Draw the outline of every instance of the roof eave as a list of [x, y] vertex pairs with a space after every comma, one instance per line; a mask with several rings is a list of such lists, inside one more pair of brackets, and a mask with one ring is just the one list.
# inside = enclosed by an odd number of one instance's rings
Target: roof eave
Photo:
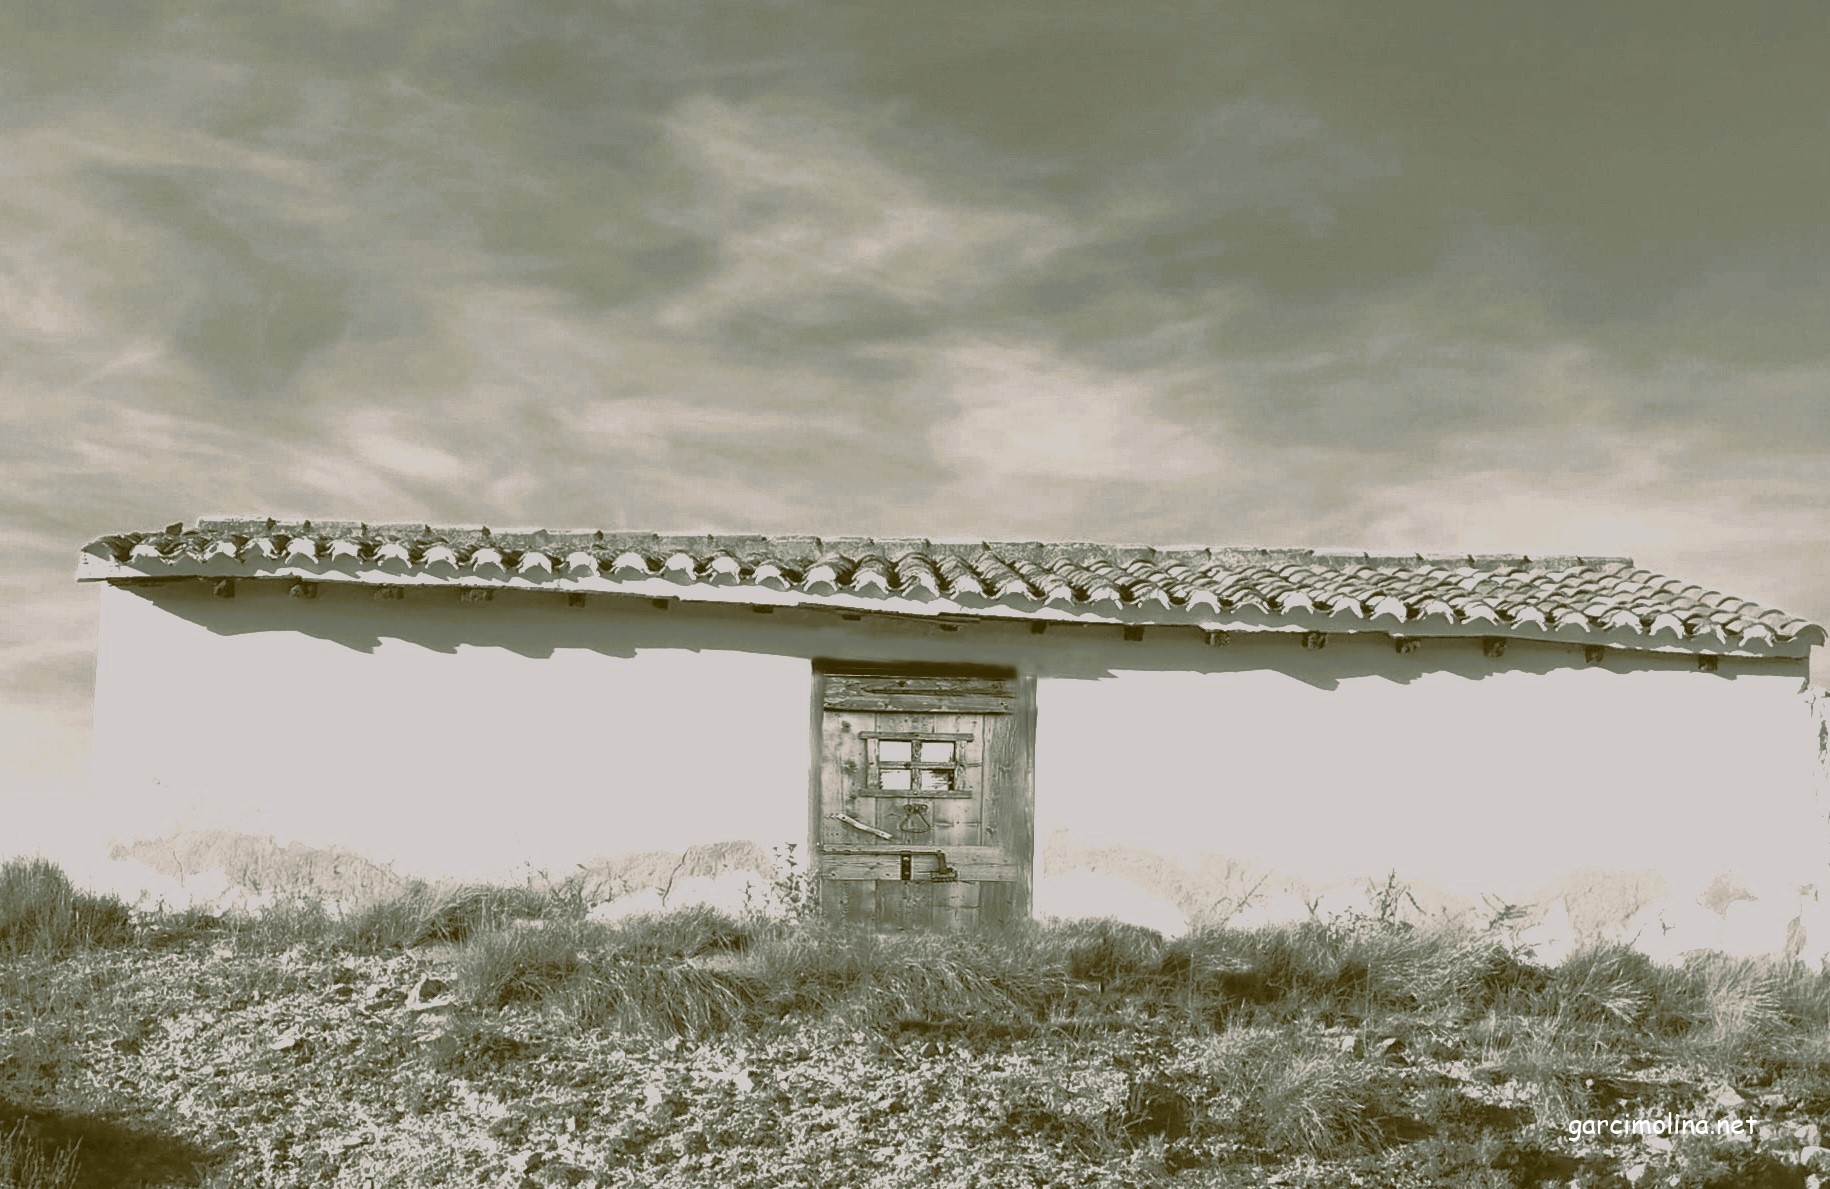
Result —
[[739, 582], [714, 584], [666, 574], [624, 578], [539, 571], [501, 575], [430, 573], [420, 568], [393, 571], [347, 558], [307, 565], [277, 561], [267, 564], [218, 556], [204, 561], [187, 557], [138, 564], [116, 561], [99, 541], [80, 553], [76, 577], [78, 582], [234, 578], [255, 581], [307, 581], [360, 586], [420, 588], [478, 588], [663, 598], [709, 605], [799, 608], [920, 618], [1061, 624], [1182, 627], [1214, 632], [1373, 635], [1437, 639], [1499, 637], [1510, 640], [1592, 645], [1638, 651], [1752, 657], [1802, 659], [1826, 637], [1822, 628], [1811, 624], [1795, 635], [1770, 641], [1685, 638], [1630, 629], [1514, 624], [1487, 620], [1454, 622], [1437, 615], [1404, 622], [1388, 614], [1367, 618], [1319, 609], [1270, 612], [1103, 602], [1082, 606], [1008, 597], [911, 597], [900, 594], [864, 594], [843, 590], [818, 593]]

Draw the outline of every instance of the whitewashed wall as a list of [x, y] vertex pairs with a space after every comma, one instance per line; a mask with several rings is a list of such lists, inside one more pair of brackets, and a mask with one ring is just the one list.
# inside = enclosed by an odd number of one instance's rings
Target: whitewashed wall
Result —
[[95, 724], [94, 809], [109, 839], [130, 844], [208, 829], [379, 863], [399, 874], [497, 879], [605, 860], [639, 886], [700, 845], [687, 876], [700, 878], [806, 836], [810, 657], [1005, 662], [1038, 676], [1036, 909], [1072, 915], [1114, 912], [1169, 929], [1229, 916], [1252, 922], [1365, 907], [1364, 884], [1394, 871], [1424, 908], [1482, 911], [1482, 896], [1528, 906], [1548, 951], [1590, 934], [1634, 936], [1655, 952], [1703, 945], [1750, 950], [1830, 949], [1813, 888], [1830, 889], [1815, 721], [1802, 694], [1804, 661], [1732, 661], [1705, 675], [1690, 657], [1633, 654], [1585, 667], [1579, 646], [1515, 644], [1503, 659], [1484, 658], [1476, 640], [1437, 640], [1402, 656], [1383, 638], [1334, 637], [1319, 651], [1283, 635], [1210, 648], [1193, 632], [1149, 631], [1143, 643], [1122, 642], [1117, 627], [1053, 629], [885, 622], [786, 610], [771, 615], [603, 598], [576, 609], [555, 598], [507, 593], [473, 604], [444, 589], [385, 603], [326, 583], [318, 600], [287, 599], [283, 584], [243, 583], [233, 600], [188, 583], [149, 591], [105, 588]]

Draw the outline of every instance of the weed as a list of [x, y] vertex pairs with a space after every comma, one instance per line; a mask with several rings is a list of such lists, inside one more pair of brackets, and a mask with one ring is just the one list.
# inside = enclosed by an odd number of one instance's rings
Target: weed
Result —
[[766, 886], [766, 894], [758, 895], [752, 885], [746, 883], [743, 894], [744, 916], [751, 918], [780, 918], [792, 924], [803, 924], [814, 920], [819, 910], [819, 891], [817, 882], [805, 864], [797, 855], [797, 846], [794, 842], [772, 848], [773, 872]]

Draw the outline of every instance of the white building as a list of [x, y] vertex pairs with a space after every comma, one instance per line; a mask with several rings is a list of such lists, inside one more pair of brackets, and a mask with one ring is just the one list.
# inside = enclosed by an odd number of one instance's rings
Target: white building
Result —
[[93, 779], [120, 855], [175, 879], [222, 867], [217, 884], [297, 881], [354, 891], [401, 876], [505, 879], [588, 870], [629, 905], [733, 896], [768, 883], [787, 844], [810, 859], [825, 910], [897, 928], [1028, 915], [1118, 915], [1165, 928], [1380, 909], [1369, 888], [1408, 889], [1402, 912], [1528, 910], [1548, 948], [1602, 935], [1636, 938], [1651, 950], [1830, 951], [1822, 747], [1805, 676], [1821, 627], [1612, 559], [1326, 555], [1308, 551], [544, 532], [219, 520], [99, 539], [82, 552], [77, 577], [103, 586]]

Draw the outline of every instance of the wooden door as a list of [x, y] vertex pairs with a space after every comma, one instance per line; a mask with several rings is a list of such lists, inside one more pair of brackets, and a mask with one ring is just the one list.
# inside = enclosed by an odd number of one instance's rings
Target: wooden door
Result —
[[952, 930], [1027, 919], [1030, 912], [1030, 875], [1033, 846], [1031, 752], [1033, 745], [1032, 683], [1001, 671], [828, 671], [816, 673], [817, 747], [814, 838], [822, 908], [828, 919], [872, 924], [883, 930]]

